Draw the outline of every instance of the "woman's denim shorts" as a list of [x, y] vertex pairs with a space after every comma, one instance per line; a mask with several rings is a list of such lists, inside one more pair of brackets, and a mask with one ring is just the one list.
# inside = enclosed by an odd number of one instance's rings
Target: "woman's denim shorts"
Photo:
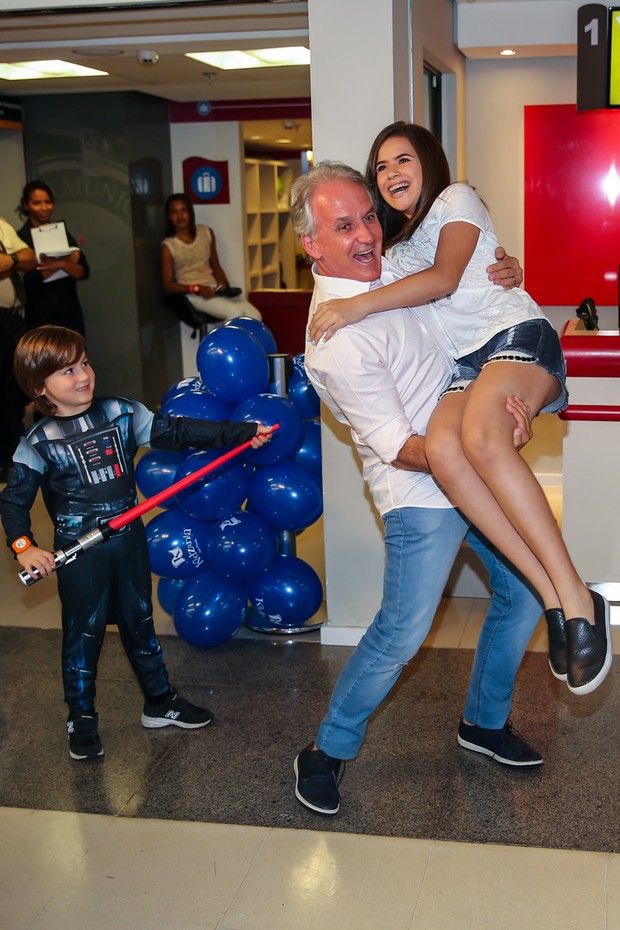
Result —
[[444, 393], [464, 391], [470, 382], [476, 380], [485, 365], [497, 361], [514, 361], [530, 364], [537, 364], [558, 379], [559, 393], [556, 399], [540, 411], [547, 413], [556, 413], [566, 408], [568, 404], [568, 393], [566, 387], [566, 366], [558, 334], [549, 321], [545, 319], [536, 318], [515, 325], [493, 336], [485, 345], [473, 352], [456, 360], [456, 371], [450, 384]]

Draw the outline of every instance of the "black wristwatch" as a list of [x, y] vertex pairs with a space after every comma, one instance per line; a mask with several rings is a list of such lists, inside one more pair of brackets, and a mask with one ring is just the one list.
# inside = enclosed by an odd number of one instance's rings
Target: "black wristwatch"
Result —
[[20, 259], [17, 253], [12, 253], [10, 257], [11, 257], [12, 261], [15, 265], [19, 264]]

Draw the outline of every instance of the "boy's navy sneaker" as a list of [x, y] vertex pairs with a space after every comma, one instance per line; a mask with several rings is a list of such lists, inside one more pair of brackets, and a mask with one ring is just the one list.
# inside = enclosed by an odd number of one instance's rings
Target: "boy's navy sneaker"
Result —
[[595, 690], [607, 675], [612, 661], [612, 649], [610, 631], [610, 613], [608, 601], [596, 591], [590, 591], [594, 605], [595, 622], [592, 626], [584, 617], [572, 618], [566, 622], [568, 675], [567, 682], [569, 690], [576, 694], [585, 694]]
[[98, 733], [98, 714], [90, 715], [83, 715], [78, 718], [67, 720], [67, 727], [70, 757], [75, 760], [92, 760], [104, 756], [104, 749]]
[[294, 770], [296, 779], [295, 790], [295, 795], [299, 802], [310, 810], [318, 814], [330, 816], [338, 813], [340, 806], [340, 797], [338, 789], [340, 768], [343, 764], [341, 760], [329, 756], [319, 749], [314, 750], [309, 746], [300, 752], [294, 761]]
[[558, 608], [545, 610], [544, 615], [547, 626], [549, 646], [549, 654], [548, 661], [552, 673], [558, 680], [567, 681], [567, 644], [566, 621], [563, 611]]
[[187, 729], [201, 728], [212, 722], [213, 716], [210, 710], [199, 707], [184, 699], [175, 689], [166, 700], [156, 704], [145, 701], [141, 721], [142, 726], [146, 728], [160, 728], [168, 726], [175, 726]]
[[502, 729], [483, 728], [473, 725], [466, 725], [461, 717], [458, 734], [458, 743], [463, 747], [488, 756], [501, 764], [518, 767], [530, 767], [539, 765], [543, 763], [543, 758], [513, 727], [509, 719]]

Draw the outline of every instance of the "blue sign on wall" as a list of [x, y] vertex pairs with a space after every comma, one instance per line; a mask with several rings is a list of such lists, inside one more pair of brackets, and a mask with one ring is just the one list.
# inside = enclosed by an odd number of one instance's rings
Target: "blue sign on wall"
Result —
[[196, 156], [192, 156], [183, 161], [184, 190], [194, 204], [206, 203], [215, 204], [230, 203], [229, 171], [227, 161], [215, 161]]
[[191, 181], [192, 189], [197, 197], [202, 200], [211, 200], [218, 197], [222, 189], [222, 178], [220, 172], [211, 165], [200, 167], [194, 171]]

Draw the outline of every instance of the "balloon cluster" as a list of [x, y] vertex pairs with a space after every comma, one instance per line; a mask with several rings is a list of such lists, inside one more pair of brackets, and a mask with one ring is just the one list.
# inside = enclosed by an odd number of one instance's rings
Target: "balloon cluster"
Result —
[[[270, 354], [278, 352], [272, 334], [261, 322], [248, 318], [235, 318], [203, 338], [196, 357], [199, 376], [178, 381], [162, 399], [162, 410], [172, 415], [216, 420], [257, 421], [266, 425], [281, 424], [269, 442], [257, 450], [249, 449], [166, 501], [164, 510], [147, 524], [147, 539], [152, 571], [160, 576], [156, 593], [163, 610], [172, 615], [178, 634], [198, 647], [215, 646], [234, 635], [247, 619], [254, 629], [289, 629], [300, 626], [317, 612], [323, 597], [321, 581], [310, 565], [288, 552], [284, 541], [314, 523], [322, 513], [321, 462], [319, 400], [305, 373], [302, 354], [293, 359], [288, 398], [270, 392]], [[176, 452], [149, 450], [137, 464], [136, 479], [141, 492], [147, 498], [219, 457], [224, 450]]]

